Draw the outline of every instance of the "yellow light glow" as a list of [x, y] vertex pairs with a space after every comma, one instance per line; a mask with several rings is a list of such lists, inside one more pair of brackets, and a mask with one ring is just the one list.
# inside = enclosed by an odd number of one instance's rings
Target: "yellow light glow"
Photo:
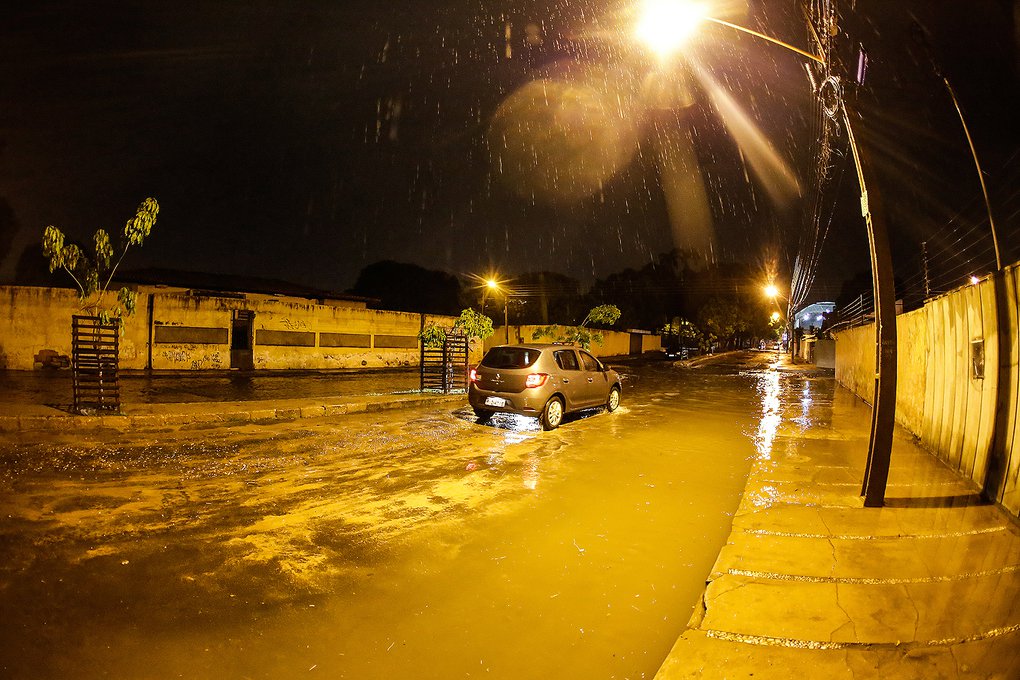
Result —
[[486, 283], [487, 287], [492, 290], [495, 290], [499, 288], [499, 286], [498, 282], [493, 279], [489, 279]]
[[771, 319], [774, 323], [775, 322], [779, 320], [781, 316], [779, 312], [778, 311], [774, 311], [771, 315]]
[[704, 17], [704, 6], [687, 0], [645, 0], [641, 14], [635, 29], [636, 36], [664, 59], [677, 51], [694, 31]]
[[773, 284], [769, 284], [764, 288], [764, 292], [767, 297], [774, 298], [779, 295], [779, 291], [777, 287]]

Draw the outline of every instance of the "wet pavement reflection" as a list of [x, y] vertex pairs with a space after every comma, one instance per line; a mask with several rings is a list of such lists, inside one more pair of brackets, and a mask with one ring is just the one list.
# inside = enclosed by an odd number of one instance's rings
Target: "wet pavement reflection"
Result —
[[[186, 403], [220, 401], [288, 399], [296, 397], [327, 397], [416, 391], [421, 383], [418, 368], [394, 367], [386, 369], [364, 370], [243, 372], [163, 373], [122, 372], [119, 377], [121, 400], [124, 404], [151, 403]], [[32, 371], [0, 371], [0, 404], [19, 402], [60, 406], [70, 404], [72, 392], [72, 377], [69, 370], [36, 370]], [[295, 394], [295, 383], [300, 384], [300, 394]]]
[[624, 404], [615, 414], [596, 411], [569, 419], [558, 431], [543, 433], [534, 420], [501, 415], [485, 426], [475, 423], [468, 409], [417, 409], [292, 422], [128, 436], [105, 442], [93, 436], [48, 435], [5, 441], [0, 449], [0, 532], [5, 558], [0, 570], [0, 608], [6, 617], [0, 643], [6, 677], [305, 677], [314, 673], [347, 678], [633, 678], [652, 677], [686, 623], [730, 527], [751, 460], [768, 452], [781, 415], [797, 403], [806, 430], [831, 418], [832, 378], [783, 380], [756, 354], [742, 363], [682, 371], [664, 363], [627, 365]]

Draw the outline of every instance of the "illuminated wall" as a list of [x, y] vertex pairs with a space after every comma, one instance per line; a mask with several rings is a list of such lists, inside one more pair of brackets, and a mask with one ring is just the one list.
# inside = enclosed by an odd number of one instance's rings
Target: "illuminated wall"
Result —
[[[922, 308], [897, 317], [898, 349], [896, 419], [901, 425], [920, 438], [923, 445], [982, 488], [990, 478], [999, 501], [1014, 514], [1020, 515], [1020, 420], [1018, 413], [1020, 374], [1018, 367], [1018, 290], [1020, 286], [1020, 266], [1006, 267], [997, 296], [995, 279], [990, 278], [933, 299]], [[875, 332], [873, 324], [836, 333], [836, 380], [869, 402], [873, 400], [875, 376]]]
[[[628, 332], [600, 330], [604, 340], [601, 345], [593, 343], [589, 350], [595, 357], [627, 356], [631, 354], [631, 344], [632, 334]], [[537, 341], [532, 338], [535, 330], [545, 326], [527, 325], [518, 326], [510, 325], [510, 331], [509, 344], [518, 344], [536, 342], [551, 342], [547, 337]], [[649, 334], [635, 334], [640, 336], [641, 344], [641, 352], [657, 351], [661, 350], [661, 339], [659, 335]], [[507, 343], [506, 328], [501, 326], [496, 328], [493, 336], [485, 340], [484, 349], [487, 350], [493, 346]]]
[[[433, 322], [450, 327], [455, 318], [365, 309], [364, 304], [330, 300], [318, 301], [262, 294], [213, 294], [171, 289], [140, 288], [135, 316], [126, 318], [121, 343], [120, 368], [125, 369], [188, 370], [228, 370], [231, 366], [231, 347], [235, 330], [234, 319], [238, 312], [251, 313], [251, 358], [255, 369], [327, 369], [418, 365], [420, 357], [418, 335], [423, 323]], [[71, 316], [79, 311], [77, 293], [72, 289], [1, 286], [0, 291], [0, 369], [32, 370], [47, 367], [66, 367], [70, 359]]]

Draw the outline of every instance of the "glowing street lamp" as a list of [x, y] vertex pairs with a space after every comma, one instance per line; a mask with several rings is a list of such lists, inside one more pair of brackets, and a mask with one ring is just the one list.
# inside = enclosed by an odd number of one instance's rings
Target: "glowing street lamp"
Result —
[[677, 52], [694, 32], [705, 15], [704, 7], [699, 4], [683, 0], [645, 0], [639, 21], [635, 27], [635, 33], [638, 38], [664, 59]]
[[[772, 324], [776, 326], [775, 330], [778, 335], [779, 331], [779, 324], [781, 317], [781, 313], [777, 310], [773, 311], [770, 317]], [[780, 343], [777, 337], [776, 344], [776, 361], [778, 362], [780, 358]]]
[[[495, 278], [490, 278], [485, 281], [486, 292], [492, 291], [494, 293], [502, 293], [504, 298], [504, 314], [505, 344], [509, 344], [508, 306], [510, 291], [503, 288]], [[484, 312], [484, 295], [483, 297], [483, 314]]]
[[635, 35], [662, 58], [669, 57], [681, 48], [702, 22], [710, 22], [736, 30], [778, 45], [819, 63], [825, 64], [823, 58], [770, 36], [740, 25], [710, 16], [705, 5], [691, 0], [645, 0], [639, 19], [635, 27]]
[[[779, 288], [773, 282], [764, 286], [763, 291], [765, 295], [778, 307], [779, 305], [778, 298], [783, 297], [780, 293]], [[789, 340], [789, 346], [791, 354], [791, 362], [793, 359], [794, 354], [793, 339], [793, 328], [787, 328]], [[777, 324], [782, 316], [778, 309], [771, 314], [771, 320], [773, 324]], [[780, 353], [780, 347], [777, 343], [777, 361]]]

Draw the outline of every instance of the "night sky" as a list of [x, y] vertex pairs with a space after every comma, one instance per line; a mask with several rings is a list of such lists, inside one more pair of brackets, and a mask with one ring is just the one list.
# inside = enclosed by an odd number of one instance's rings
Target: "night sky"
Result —
[[[811, 163], [811, 94], [798, 56], [720, 28], [703, 31], [693, 48], [704, 71], [769, 141], [779, 164], [761, 169], [736, 140], [703, 82], [686, 109], [650, 103], [646, 91], [655, 60], [629, 41], [625, 3], [420, 0], [412, 3], [336, 2], [32, 2], [6, 12], [0, 28], [0, 93], [0, 280], [14, 280], [24, 249], [36, 249], [43, 226], [51, 223], [83, 239], [98, 226], [117, 231], [143, 197], [156, 196], [162, 209], [154, 234], [124, 265], [270, 277], [332, 290], [347, 289], [363, 266], [387, 258], [456, 273], [557, 271], [588, 281], [628, 267], [640, 267], [676, 245], [692, 247], [694, 260], [742, 259], [756, 264], [797, 239]], [[869, 43], [874, 89], [862, 94], [867, 142], [876, 146], [887, 200], [895, 197], [894, 240], [901, 256], [974, 201], [973, 169], [948, 105], [938, 99], [929, 61], [940, 60], [973, 120], [975, 139], [989, 174], [999, 176], [1017, 150], [1015, 112], [1004, 104], [1016, 96], [1017, 51], [1011, 2], [980, 0], [970, 3], [858, 2], [853, 26]], [[709, 237], [692, 239], [671, 217], [661, 169], [670, 130], [690, 130], [712, 225]], [[712, 13], [807, 45], [792, 2], [730, 3]], [[829, 237], [825, 282], [867, 267], [863, 225], [836, 226]], [[769, 187], [785, 167], [795, 180]]]

